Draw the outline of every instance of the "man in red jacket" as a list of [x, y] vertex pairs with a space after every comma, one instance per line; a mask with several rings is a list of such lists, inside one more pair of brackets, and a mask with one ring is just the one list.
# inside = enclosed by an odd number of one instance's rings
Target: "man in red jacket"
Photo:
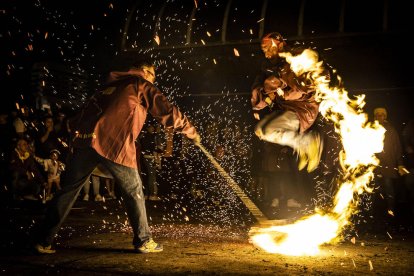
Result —
[[71, 125], [71, 129], [74, 135], [72, 145], [73, 151], [70, 157], [61, 190], [55, 196], [46, 212], [46, 216], [39, 228], [36, 237], [35, 250], [40, 253], [48, 254], [56, 252], [51, 247], [54, 238], [76, 199], [82, 187], [98, 164], [103, 164], [111, 173], [120, 187], [125, 203], [129, 221], [133, 231], [133, 244], [137, 252], [144, 253], [163, 251], [163, 246], [153, 241], [148, 224], [141, 180], [138, 173], [137, 166], [135, 142], [145, 122], [148, 112], [162, 124], [184, 134], [196, 144], [200, 142], [200, 137], [195, 128], [176, 106], [172, 105], [154, 84], [155, 78], [155, 66], [151, 63], [144, 60], [135, 64], [126, 72], [111, 72], [107, 82], [102, 89], [92, 97]]
[[[261, 44], [262, 50], [266, 58], [267, 63], [262, 67], [262, 72], [256, 79], [252, 87], [251, 102], [255, 118], [260, 120], [255, 129], [255, 134], [261, 139], [270, 142], [292, 147], [299, 154], [299, 168], [300, 170], [307, 166], [307, 170], [310, 172], [316, 169], [319, 163], [323, 147], [322, 141], [320, 135], [315, 131], [309, 129], [315, 122], [319, 112], [319, 104], [315, 99], [315, 87], [311, 80], [307, 78], [306, 74], [298, 76], [292, 71], [288, 62], [278, 54], [285, 52], [290, 52], [295, 55], [299, 54], [305, 49], [297, 48], [290, 48], [279, 33], [273, 32], [263, 37]], [[265, 109], [267, 106], [271, 112], [262, 118], [260, 118], [259, 111]]]

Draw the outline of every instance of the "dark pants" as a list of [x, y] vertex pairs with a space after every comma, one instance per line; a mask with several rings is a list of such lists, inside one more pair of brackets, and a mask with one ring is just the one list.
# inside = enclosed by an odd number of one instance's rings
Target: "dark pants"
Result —
[[42, 188], [42, 184], [38, 179], [34, 179], [30, 180], [28, 179], [26, 174], [22, 174], [18, 172], [13, 172], [12, 175], [12, 185], [11, 185], [13, 196], [20, 196], [31, 195], [38, 196]]
[[410, 173], [406, 175], [404, 181], [405, 185], [405, 189], [406, 193], [405, 192], [406, 200], [411, 210], [411, 215], [413, 215], [414, 217], [414, 168], [409, 169]]
[[157, 171], [156, 167], [155, 158], [153, 157], [145, 157], [144, 155], [143, 162], [146, 170], [145, 171], [147, 174], [146, 179], [146, 183], [145, 187], [147, 190], [147, 195], [149, 196], [158, 194], [157, 179]]
[[138, 246], [147, 241], [151, 238], [151, 233], [148, 224], [146, 212], [145, 201], [142, 188], [142, 182], [138, 174], [138, 170], [117, 164], [97, 154], [95, 150], [91, 148], [75, 149], [74, 153], [69, 157], [66, 171], [61, 184], [62, 189], [58, 191], [48, 207], [46, 211], [46, 216], [43, 222], [39, 227], [37, 241], [46, 247], [51, 244], [61, 225], [65, 219], [76, 200], [83, 186], [90, 176], [95, 167], [100, 163], [108, 169], [114, 177], [115, 181], [120, 185], [120, 189], [125, 203], [128, 216], [134, 235], [133, 240], [133, 245]]

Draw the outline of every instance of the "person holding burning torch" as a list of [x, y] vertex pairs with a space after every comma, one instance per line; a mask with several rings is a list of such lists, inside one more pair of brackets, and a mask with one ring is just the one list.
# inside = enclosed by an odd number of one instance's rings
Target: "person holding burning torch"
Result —
[[[255, 134], [261, 139], [270, 142], [292, 147], [298, 153], [299, 159], [298, 167], [301, 170], [307, 166], [308, 173], [315, 170], [319, 163], [323, 147], [323, 143], [320, 135], [317, 131], [309, 129], [315, 122], [319, 112], [319, 104], [315, 99], [315, 94], [316, 90], [312, 79], [308, 74], [296, 75], [290, 67], [290, 65], [281, 54], [288, 52], [298, 56], [304, 49], [296, 48], [290, 48], [279, 33], [273, 32], [264, 36], [261, 41], [261, 47], [266, 59], [267, 64], [262, 69], [262, 73], [256, 78], [252, 87], [251, 102], [255, 119], [260, 120], [255, 129]], [[259, 111], [269, 107], [270, 113], [260, 119]]]
[[148, 224], [141, 178], [138, 173], [137, 166], [135, 142], [145, 122], [148, 112], [162, 124], [184, 134], [196, 144], [200, 143], [200, 137], [195, 128], [186, 116], [181, 113], [177, 107], [171, 104], [158, 88], [154, 85], [155, 77], [155, 67], [151, 62], [141, 61], [134, 64], [125, 72], [111, 72], [107, 81], [100, 91], [93, 95], [79, 114], [71, 121], [71, 129], [73, 134], [71, 155], [68, 160], [66, 172], [60, 189], [48, 206], [44, 220], [38, 225], [34, 245], [35, 251], [44, 254], [50, 254], [55, 252], [51, 245], [59, 229], [69, 212], [85, 182], [89, 180], [91, 173], [99, 163], [104, 165], [111, 173], [119, 186], [124, 200], [129, 221], [133, 231], [133, 246], [138, 253], [159, 252], [163, 250], [163, 246], [154, 241]]

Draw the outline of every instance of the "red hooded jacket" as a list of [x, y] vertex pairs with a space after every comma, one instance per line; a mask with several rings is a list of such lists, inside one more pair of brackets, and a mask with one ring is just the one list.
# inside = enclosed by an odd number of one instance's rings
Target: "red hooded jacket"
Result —
[[186, 116], [181, 113], [177, 107], [171, 104], [158, 88], [143, 78], [143, 70], [132, 69], [127, 72], [111, 72], [108, 80], [104, 88], [92, 97], [81, 112], [73, 122], [71, 128], [74, 134], [73, 143], [73, 148], [91, 147], [95, 149], [98, 154], [116, 163], [133, 168], [137, 168], [136, 151], [136, 147], [135, 142], [145, 122], [146, 118], [148, 112], [158, 121], [166, 127], [171, 127], [185, 135], [192, 140], [197, 134], [195, 127], [191, 124]]

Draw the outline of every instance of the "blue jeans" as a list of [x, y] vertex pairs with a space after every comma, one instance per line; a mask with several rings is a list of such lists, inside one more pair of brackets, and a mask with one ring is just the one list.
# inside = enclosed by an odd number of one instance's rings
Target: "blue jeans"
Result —
[[116, 183], [119, 185], [126, 207], [128, 218], [134, 234], [133, 241], [133, 246], [140, 246], [151, 238], [151, 234], [147, 219], [144, 195], [143, 196], [142, 182], [137, 169], [124, 166], [115, 163], [101, 156], [92, 148], [84, 148], [80, 149], [75, 149], [68, 162], [66, 171], [61, 184], [61, 189], [56, 193], [46, 211], [46, 216], [39, 230], [37, 242], [45, 246], [50, 245], [77, 198], [86, 181], [88, 181], [92, 172], [99, 163], [105, 166], [111, 173], [114, 177]]

